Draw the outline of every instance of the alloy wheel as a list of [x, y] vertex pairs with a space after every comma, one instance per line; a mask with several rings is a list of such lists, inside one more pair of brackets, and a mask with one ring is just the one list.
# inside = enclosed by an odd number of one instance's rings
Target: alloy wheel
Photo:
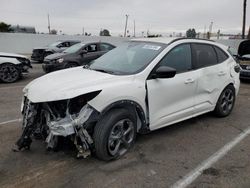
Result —
[[9, 82], [7, 83], [13, 82], [17, 80], [19, 76], [19, 73], [16, 67], [12, 65], [8, 64], [5, 64], [1, 66], [0, 71], [0, 79], [5, 82]]
[[135, 132], [134, 126], [132, 121], [128, 119], [122, 119], [113, 126], [110, 133], [108, 140], [108, 149], [109, 153], [113, 156], [120, 156], [124, 154], [126, 152], [133, 141], [134, 140]]
[[227, 89], [223, 92], [222, 96], [221, 105], [220, 105], [223, 112], [224, 113], [226, 114], [231, 111], [232, 107], [233, 107], [234, 99], [234, 94], [232, 90], [231, 89]]

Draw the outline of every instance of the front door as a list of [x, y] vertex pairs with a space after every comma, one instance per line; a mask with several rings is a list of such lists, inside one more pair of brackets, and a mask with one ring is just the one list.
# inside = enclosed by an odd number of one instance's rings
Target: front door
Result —
[[193, 70], [192, 72], [192, 62], [191, 49], [190, 44], [182, 44], [172, 49], [160, 62], [157, 66], [168, 66], [176, 69], [177, 73], [174, 78], [161, 79], [160, 78], [147, 80], [148, 99], [150, 128], [152, 130], [157, 129], [176, 122], [192, 117], [194, 110], [194, 97], [197, 84], [197, 76]]
[[99, 53], [101, 52], [98, 51], [97, 44], [90, 44], [86, 46], [85, 45], [84, 50], [86, 50], [87, 53], [83, 54], [81, 58], [81, 64], [85, 64], [83, 65], [87, 64], [93, 60], [99, 57]]

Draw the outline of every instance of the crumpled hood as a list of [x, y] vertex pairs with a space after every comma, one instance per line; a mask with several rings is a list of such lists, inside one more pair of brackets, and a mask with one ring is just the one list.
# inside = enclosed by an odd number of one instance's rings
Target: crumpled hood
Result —
[[34, 103], [44, 102], [55, 101], [73, 98], [90, 92], [101, 90], [108, 87], [113, 87], [117, 84], [120, 85], [124, 83], [127, 83], [133, 80], [133, 76], [123, 76], [113, 75], [92, 70], [84, 69], [81, 67], [75, 67], [77, 68], [72, 68], [60, 71], [53, 72], [41, 77], [36, 79], [28, 84], [23, 90], [23, 91], [30, 101]]
[[11, 53], [0, 52], [0, 56], [3, 57], [12, 57], [17, 58], [15, 57], [26, 58], [27, 60], [27, 57], [23, 55]]

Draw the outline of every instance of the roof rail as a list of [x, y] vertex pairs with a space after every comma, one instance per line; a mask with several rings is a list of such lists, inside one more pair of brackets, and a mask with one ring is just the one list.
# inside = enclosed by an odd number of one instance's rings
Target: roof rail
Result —
[[205, 41], [216, 42], [213, 40], [207, 39], [197, 38], [193, 38], [181, 37], [183, 38], [178, 38], [171, 41], [169, 44], [171, 44], [177, 41], [181, 40], [190, 39], [197, 40], [201, 40]]

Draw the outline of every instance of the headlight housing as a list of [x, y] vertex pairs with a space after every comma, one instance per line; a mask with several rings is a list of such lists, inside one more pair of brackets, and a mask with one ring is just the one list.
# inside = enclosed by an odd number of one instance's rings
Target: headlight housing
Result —
[[64, 59], [62, 58], [60, 58], [58, 59], [57, 60], [58, 63], [63, 63], [64, 61]]

